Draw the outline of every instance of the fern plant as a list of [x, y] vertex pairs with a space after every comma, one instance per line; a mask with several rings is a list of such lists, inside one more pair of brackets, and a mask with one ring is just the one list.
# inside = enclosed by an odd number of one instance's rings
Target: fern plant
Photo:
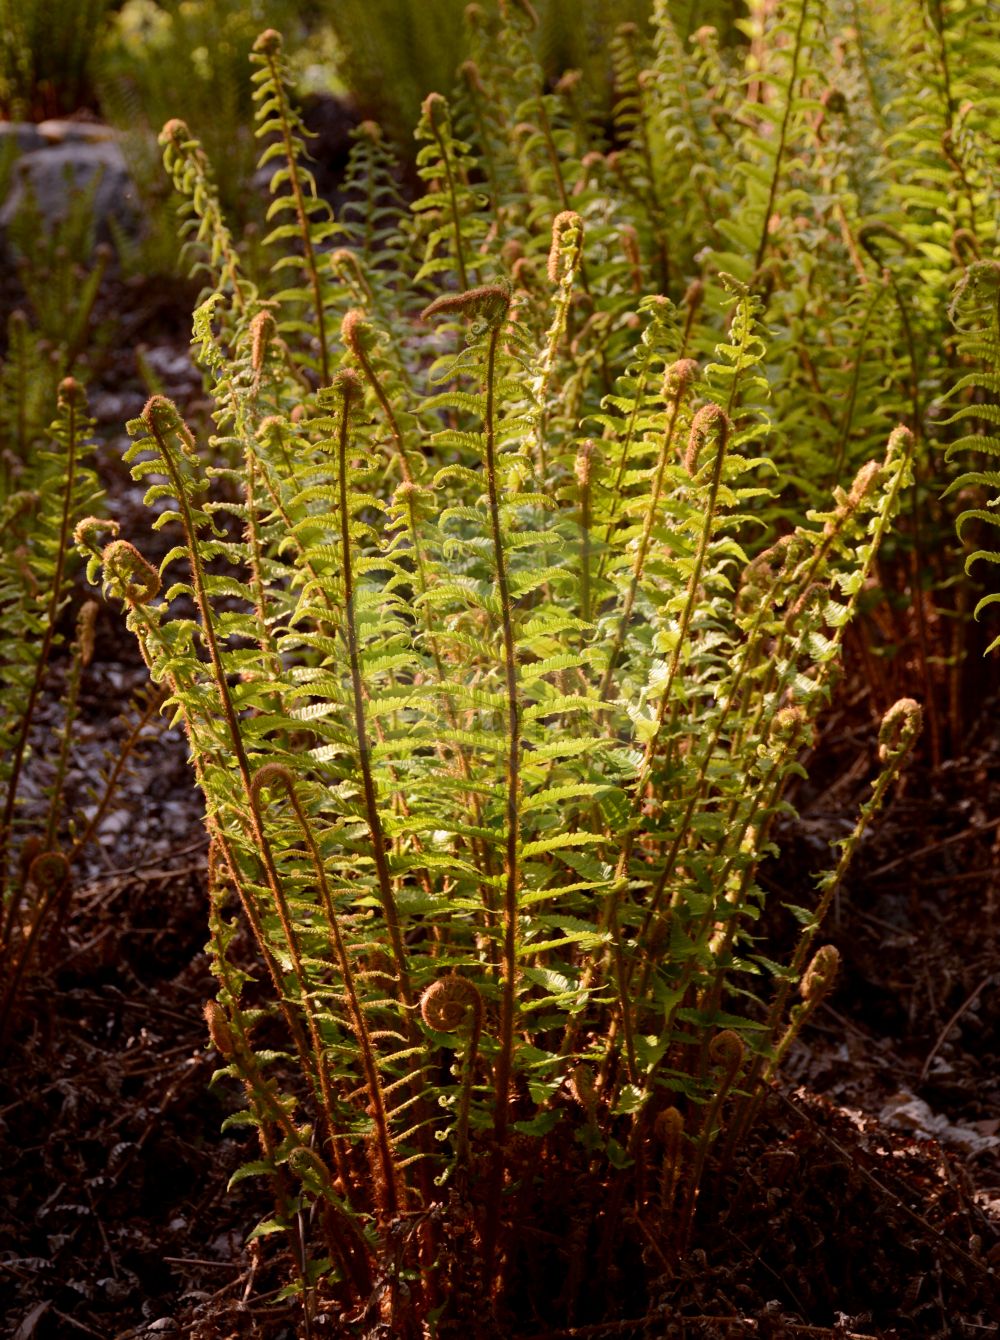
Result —
[[[949, 492], [956, 492], [964, 504], [956, 522], [960, 538], [965, 541], [964, 567], [967, 575], [975, 562], [1000, 563], [1000, 556], [990, 543], [993, 528], [999, 524], [995, 509], [1000, 488], [1000, 472], [995, 467], [995, 458], [1000, 452], [1000, 441], [995, 430], [1000, 417], [996, 396], [1000, 385], [1000, 321], [997, 302], [1000, 297], [1000, 266], [995, 260], [973, 262], [956, 287], [951, 307], [952, 318], [959, 334], [958, 351], [971, 365], [971, 370], [956, 381], [951, 394], [963, 401], [950, 417], [949, 423], [978, 425], [980, 431], [962, 434], [948, 447], [948, 454], [971, 466], [950, 483]], [[975, 606], [974, 617], [1000, 601], [1000, 595], [987, 590]], [[993, 651], [1000, 643], [1000, 635], [993, 637], [985, 651]], [[969, 535], [976, 537], [970, 544]]]
[[769, 385], [770, 455], [780, 473], [772, 501], [760, 508], [774, 538], [799, 516], [804, 502], [817, 506], [831, 482], [844, 486], [894, 423], [902, 420], [914, 431], [916, 483], [906, 518], [880, 567], [881, 603], [871, 594], [862, 636], [851, 638], [864, 660], [874, 703], [884, 708], [903, 689], [917, 693], [927, 706], [929, 751], [936, 765], [961, 738], [968, 677], [964, 667], [972, 637], [963, 585], [954, 580], [950, 508], [939, 504], [937, 483], [953, 432], [938, 410], [955, 377], [946, 299], [968, 261], [995, 255], [995, 155], [987, 145], [984, 113], [996, 91], [988, 28], [976, 7], [815, 4], [752, 5], [738, 23], [743, 42], [694, 20], [692, 7], [653, 5], [651, 42], [625, 33], [614, 63], [618, 97], [615, 132], [628, 173], [618, 203], [635, 230], [644, 267], [661, 255], [665, 210], [672, 250], [667, 292], [675, 301], [693, 273], [709, 293], [691, 333], [693, 353], [705, 356], [718, 339], [719, 283], [731, 272], [758, 294], [770, 330], [765, 375]]
[[[86, 814], [66, 813], [65, 792], [83, 677], [93, 656], [98, 605], [92, 600], [73, 602], [74, 539], [115, 530], [115, 524], [87, 515], [99, 496], [91, 461], [94, 446], [83, 388], [71, 377], [59, 385], [57, 418], [50, 427], [47, 442], [30, 434], [26, 415], [1, 419], [4, 468], [0, 478], [0, 505], [3, 579], [0, 585], [0, 682], [3, 688], [0, 737], [0, 1046], [6, 1044], [29, 970], [44, 939], [56, 929], [71, 896], [74, 868], [105, 817], [128, 760], [160, 705], [156, 694], [140, 696], [118, 751], [108, 757], [88, 796], [93, 808]], [[56, 738], [40, 729], [40, 708], [53, 696], [59, 705]], [[65, 667], [57, 667], [67, 617], [76, 626]], [[25, 806], [28, 780], [44, 803]], [[12, 427], [26, 434], [23, 443], [10, 431]]]
[[6, 119], [37, 120], [75, 113], [92, 95], [94, 55], [110, 6], [108, 0], [85, 0], [68, 11], [45, 0], [5, 0], [0, 8], [0, 111]]
[[[872, 798], [809, 908], [792, 959], [778, 963], [754, 935], [764, 896], [756, 877], [802, 753], [836, 680], [846, 637], [911, 477], [915, 436], [902, 426], [825, 509], [801, 513], [770, 548], [747, 552], [774, 498], [767, 454], [769, 338], [761, 295], [733, 275], [674, 300], [644, 292], [652, 234], [636, 227], [634, 259], [620, 257], [629, 209], [599, 182], [576, 192], [581, 211], [562, 209], [558, 181], [576, 148], [560, 105], [545, 102], [556, 162], [532, 166], [507, 217], [524, 241], [506, 252], [443, 97], [427, 99], [420, 133], [434, 229], [420, 240], [401, 217], [389, 251], [352, 223], [315, 222], [274, 32], [257, 41], [262, 128], [277, 132], [276, 210], [291, 215], [271, 238], [303, 281], [265, 294], [246, 285], [195, 145], [175, 129], [164, 137], [173, 171], [183, 156], [209, 289], [195, 319], [196, 347], [215, 402], [215, 437], [201, 444], [173, 403], [155, 395], [130, 427], [129, 465], [175, 543], [157, 570], [122, 537], [100, 550], [85, 536], [91, 576], [122, 603], [151, 673], [187, 732], [211, 838], [211, 933], [220, 996], [207, 1013], [212, 1042], [243, 1089], [261, 1153], [236, 1175], [270, 1177], [277, 1209], [256, 1234], [295, 1233], [294, 1283], [308, 1318], [331, 1310], [351, 1334], [378, 1324], [401, 1336], [519, 1325], [517, 1283], [528, 1250], [519, 1227], [560, 1212], [560, 1180], [575, 1178], [575, 1239], [606, 1265], [638, 1223], [675, 1257], [695, 1231], [702, 1180], [749, 1126], [763, 1087], [834, 977], [835, 954], [813, 943], [849, 859], [915, 741], [921, 712], [907, 699], [888, 715]], [[607, 1309], [600, 1287], [563, 1260], [564, 1284], [543, 1307], [553, 1324]], [[255, 973], [232, 954], [239, 927], [251, 929], [260, 959]], [[523, 34], [515, 23], [500, 59], [525, 72]], [[721, 332], [706, 360], [699, 321]], [[313, 1228], [304, 1260], [299, 1236], [304, 1209]]]
[[[52, 427], [53, 444], [47, 452], [38, 452], [11, 471], [6, 480], [4, 541], [8, 559], [4, 566], [5, 579], [4, 660], [16, 709], [5, 723], [4, 773], [5, 795], [0, 828], [0, 848], [5, 856], [1, 878], [5, 892], [10, 878], [11, 839], [19, 782], [27, 753], [30, 729], [57, 629], [58, 618], [68, 595], [74, 526], [93, 504], [96, 481], [86, 462], [90, 424], [81, 387], [70, 378], [60, 385], [59, 416]], [[80, 658], [88, 661], [85, 645], [94, 638], [92, 631], [80, 633]], [[5, 919], [9, 924], [12, 914], [5, 901]]]
[[29, 177], [25, 177], [17, 208], [13, 212], [5, 233], [11, 249], [11, 270], [21, 291], [17, 300], [26, 310], [15, 308], [7, 321], [7, 347], [4, 362], [4, 402], [21, 420], [15, 434], [22, 456], [29, 436], [46, 430], [60, 380], [75, 373], [82, 375], [100, 361], [107, 344], [107, 328], [94, 317], [113, 255], [110, 245], [97, 242], [93, 208], [98, 179], [80, 189], [67, 177], [65, 211], [59, 218], [47, 219], [40, 207]]
[[[128, 706], [120, 748], [108, 755], [88, 792], [89, 816], [67, 810], [65, 792], [73, 757], [79, 695], [93, 652], [97, 603], [74, 599], [74, 533], [81, 523], [89, 533], [114, 531], [114, 524], [89, 515], [101, 497], [92, 460], [95, 444], [83, 386], [73, 375], [98, 366], [106, 349], [107, 327], [95, 323], [95, 310], [111, 257], [111, 248], [94, 244], [93, 189], [70, 192], [65, 216], [46, 226], [29, 185], [8, 230], [28, 311], [14, 310], [6, 321], [6, 346], [0, 367], [0, 547], [3, 563], [0, 680], [4, 689], [0, 729], [0, 1045], [7, 1043], [31, 964], [45, 938], [55, 933], [70, 898], [74, 869], [105, 816], [128, 760], [157, 711], [157, 698], [144, 694]], [[56, 732], [41, 731], [42, 707], [56, 706]], [[25, 804], [32, 793], [44, 803]]]

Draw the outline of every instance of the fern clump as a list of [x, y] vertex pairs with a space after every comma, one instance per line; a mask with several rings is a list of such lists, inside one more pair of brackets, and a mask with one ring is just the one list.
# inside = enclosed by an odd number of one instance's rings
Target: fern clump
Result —
[[[814, 506], [792, 506], [771, 452], [773, 362], [789, 335], [769, 326], [769, 211], [796, 203], [781, 177], [811, 122], [797, 110], [760, 151], [748, 217], [719, 233], [736, 259], [704, 283], [668, 245], [663, 212], [671, 190], [651, 127], [674, 48], [665, 11], [657, 78], [642, 76], [630, 30], [616, 43], [624, 158], [588, 155], [572, 81], [546, 93], [526, 37], [531, 7], [509, 5], [466, 90], [499, 89], [482, 156], [454, 128], [476, 123], [475, 106], [430, 94], [417, 131], [423, 194], [406, 217], [379, 137], [363, 127], [351, 165], [352, 194], [372, 172], [371, 228], [353, 205], [338, 222], [315, 198], [276, 32], [255, 43], [260, 130], [272, 177], [276, 282], [260, 291], [245, 281], [200, 146], [176, 123], [163, 140], [209, 287], [195, 316], [195, 344], [214, 407], [215, 435], [201, 442], [172, 402], [155, 395], [130, 427], [129, 466], [176, 542], [154, 571], [137, 536], [88, 553], [188, 737], [211, 840], [210, 917], [219, 996], [206, 1015], [225, 1073], [241, 1082], [261, 1156], [238, 1172], [272, 1179], [277, 1210], [257, 1231], [298, 1233], [309, 1208], [314, 1259], [293, 1253], [307, 1310], [330, 1306], [360, 1333], [375, 1322], [400, 1335], [509, 1313], [527, 1206], [544, 1215], [560, 1165], [578, 1179], [579, 1228], [606, 1265], [625, 1222], [657, 1222], [668, 1263], [691, 1239], [704, 1175], [735, 1148], [783, 1054], [835, 978], [836, 952], [814, 942], [849, 860], [914, 743], [920, 711], [907, 699], [889, 712], [873, 791], [811, 907], [793, 908], [802, 930], [788, 962], [776, 961], [754, 933], [765, 897], [757, 876], [840, 669], [845, 639], [912, 478], [919, 436], [902, 425]], [[817, 22], [805, 1], [793, 11], [786, 54], [767, 77], [786, 97], [810, 74]], [[690, 152], [724, 152], [720, 127], [740, 106], [726, 101], [709, 129], [698, 101], [675, 109]], [[571, 1268], [552, 1317], [574, 1316], [586, 1285]], [[255, 968], [233, 952], [243, 925], [257, 944]], [[467, 1244], [458, 1266], [446, 1247], [453, 1232]]]
[[[93, 183], [49, 230], [26, 177], [8, 233], [19, 308], [4, 318], [0, 379], [0, 1044], [11, 1038], [30, 971], [59, 920], [128, 754], [161, 700], [186, 732], [210, 838], [208, 921], [218, 989], [205, 1023], [259, 1150], [236, 1174], [266, 1178], [275, 1208], [255, 1233], [286, 1245], [308, 1339], [315, 1313], [342, 1334], [574, 1333], [629, 1314], [622, 1282], [670, 1274], [700, 1236], [786, 1055], [837, 979], [839, 953], [823, 940], [826, 911], [925, 723], [932, 770], [963, 740], [975, 616], [996, 605], [1000, 359], [995, 23], [984, 5], [749, 0], [743, 5], [574, 1], [572, 69], [559, 72], [561, 3], [396, 4], [391, 43], [347, 0], [291, 18], [334, 28], [361, 107], [384, 116], [358, 125], [336, 208], [320, 194], [294, 86], [305, 65], [270, 26], [253, 42], [256, 7], [200, 0], [125, 5], [97, 73], [144, 199], [139, 238], [110, 225], [123, 273], [162, 248], [168, 194], [180, 197], [179, 253], [203, 286], [192, 328], [206, 396], [187, 408], [154, 394], [133, 424], [127, 461], [169, 543], [157, 566], [141, 527], [126, 536], [94, 515], [93, 432], [79, 383], [107, 369], [110, 248], [94, 247]], [[846, 659], [853, 656], [872, 721], [872, 790], [775, 948], [763, 874]], [[120, 605], [156, 683], [81, 816], [64, 804], [99, 606], [74, 595], [74, 538], [95, 589]], [[88, 0], [47, 55], [43, 3], [0, 5], [0, 105], [50, 112], [49, 57], [84, 76], [104, 0]], [[149, 121], [155, 115], [166, 174], [151, 188]]]

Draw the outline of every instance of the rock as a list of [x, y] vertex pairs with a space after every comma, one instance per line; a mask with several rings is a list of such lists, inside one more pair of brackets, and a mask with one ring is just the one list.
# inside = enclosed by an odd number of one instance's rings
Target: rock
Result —
[[984, 1134], [974, 1127], [951, 1123], [944, 1115], [934, 1113], [927, 1103], [903, 1088], [891, 1097], [879, 1113], [880, 1118], [886, 1125], [907, 1131], [919, 1139], [933, 1139], [977, 1153], [1000, 1145], [1000, 1137], [994, 1134]]
[[29, 184], [46, 225], [52, 225], [66, 216], [70, 190], [87, 188], [99, 177], [94, 196], [94, 211], [99, 239], [111, 240], [109, 220], [114, 219], [126, 232], [135, 233], [139, 223], [138, 199], [119, 144], [109, 140], [94, 143], [83, 140], [72, 140], [22, 154], [15, 169], [13, 186], [0, 209], [0, 230], [6, 230], [21, 207]]
[[156, 345], [143, 350], [145, 360], [152, 371], [165, 383], [187, 387], [193, 389], [201, 384], [201, 376], [194, 362], [186, 348], [178, 349], [172, 345]]
[[116, 138], [116, 131], [109, 125], [96, 121], [52, 119], [38, 123], [36, 129], [47, 144], [76, 143], [104, 143], [113, 142]]
[[0, 122], [0, 154], [13, 141], [19, 154], [25, 154], [43, 147], [48, 143], [36, 124], [27, 122]]

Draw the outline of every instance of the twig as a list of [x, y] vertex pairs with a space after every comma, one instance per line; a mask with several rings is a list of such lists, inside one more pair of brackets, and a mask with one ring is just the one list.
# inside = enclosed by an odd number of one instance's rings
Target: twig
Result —
[[[603, 1336], [621, 1335], [630, 1330], [638, 1330], [655, 1321], [676, 1321], [685, 1325], [689, 1324], [710, 1323], [717, 1327], [736, 1325], [746, 1328], [749, 1334], [757, 1334], [759, 1323], [754, 1319], [736, 1315], [725, 1316], [711, 1315], [685, 1315], [673, 1312], [668, 1306], [640, 1317], [625, 1321], [595, 1324], [546, 1332], [533, 1340], [584, 1340], [585, 1336], [597, 1340]], [[795, 1336], [831, 1337], [837, 1340], [873, 1340], [872, 1335], [832, 1329], [827, 1327], [785, 1322], [782, 1329], [785, 1333]]]
[[981, 880], [988, 876], [996, 876], [1000, 871], [1000, 866], [988, 866], [958, 873], [924, 878], [920, 880], [921, 885], [926, 887], [951, 884], [976, 880]]
[[167, 1256], [159, 1258], [167, 1263], [176, 1264], [242, 1270], [244, 1265], [239, 1262], [215, 1261], [203, 1258], [186, 1258]]
[[841, 1031], [845, 1028], [870, 1044], [880, 1041], [873, 1033], [861, 1027], [854, 1021], [837, 1010], [825, 1000], [820, 1004], [820, 1011], [827, 1013], [835, 1019], [840, 1027]]
[[[188, 845], [143, 861], [127, 867], [112, 869], [105, 875], [87, 882], [82, 891], [89, 892], [114, 881], [121, 876], [132, 874], [161, 865], [170, 857], [185, 855], [203, 849], [207, 852], [207, 839], [203, 835]], [[164, 877], [182, 873], [176, 868], [172, 867], [162, 870]]]
[[904, 854], [867, 873], [866, 877], [870, 881], [916, 859], [974, 837], [987, 834], [1000, 826], [1000, 818], [985, 824], [971, 827], [949, 837]]
[[[188, 1027], [197, 1026], [198, 1020], [197, 1010], [189, 1016], [148, 1001], [142, 1002], [127, 997], [109, 984], [104, 987], [104, 996], [97, 991], [77, 990], [72, 993], [72, 999], [79, 1003], [90, 1006], [133, 1010], [145, 1015], [154, 1015]], [[197, 1029], [200, 1039], [202, 1030]]]
[[722, 1229], [749, 1254], [753, 1262], [760, 1266], [771, 1275], [787, 1295], [793, 1305], [801, 1312], [805, 1311], [805, 1307], [787, 1279], [771, 1266], [764, 1258], [762, 1254], [764, 1243], [754, 1250], [742, 1236], [723, 1224]]
[[92, 1186], [89, 1181], [84, 1179], [83, 1183], [93, 1216], [103, 1243], [114, 1280], [120, 1279], [119, 1265], [117, 1256], [112, 1246], [102, 1220], [98, 1212], [97, 1202], [94, 1195]]
[[658, 1258], [665, 1272], [672, 1273], [672, 1267], [661, 1247], [642, 1220], [639, 1214], [633, 1211], [626, 1211], [624, 1218], [638, 1228], [649, 1247]]
[[72, 1327], [91, 1336], [97, 1337], [97, 1340], [104, 1340], [104, 1335], [56, 1308], [52, 1306], [51, 1310], [52, 1314]]
[[893, 923], [851, 903], [850, 911], [852, 916], [856, 916], [897, 936], [907, 936], [910, 942], [915, 942], [918, 938], [915, 932]]
[[994, 974], [987, 975], [954, 1012], [940, 1032], [920, 1071], [920, 1082], [926, 1081], [932, 1063], [952, 1028], [964, 1012], [971, 1007], [985, 987], [994, 981]]

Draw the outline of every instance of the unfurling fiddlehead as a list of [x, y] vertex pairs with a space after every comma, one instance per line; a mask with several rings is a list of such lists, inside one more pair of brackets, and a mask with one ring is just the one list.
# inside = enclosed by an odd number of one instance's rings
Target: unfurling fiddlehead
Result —
[[133, 607], [147, 605], [155, 599], [161, 590], [161, 581], [157, 571], [129, 541], [115, 540], [104, 548], [100, 558], [104, 569], [104, 585], [105, 593]]
[[712, 1098], [705, 1111], [696, 1147], [682, 1214], [681, 1241], [686, 1241], [695, 1212], [703, 1171], [710, 1147], [718, 1135], [718, 1120], [727, 1096], [735, 1085], [746, 1058], [746, 1046], [735, 1031], [727, 1029], [715, 1035], [708, 1046], [708, 1060], [716, 1069]]
[[423, 993], [420, 1000], [421, 1017], [430, 1030], [442, 1033], [467, 1032], [467, 1040], [463, 1058], [455, 1133], [457, 1167], [464, 1168], [468, 1158], [468, 1125], [477, 1056], [483, 1021], [483, 1004], [480, 992], [470, 980], [453, 973], [431, 984]]

